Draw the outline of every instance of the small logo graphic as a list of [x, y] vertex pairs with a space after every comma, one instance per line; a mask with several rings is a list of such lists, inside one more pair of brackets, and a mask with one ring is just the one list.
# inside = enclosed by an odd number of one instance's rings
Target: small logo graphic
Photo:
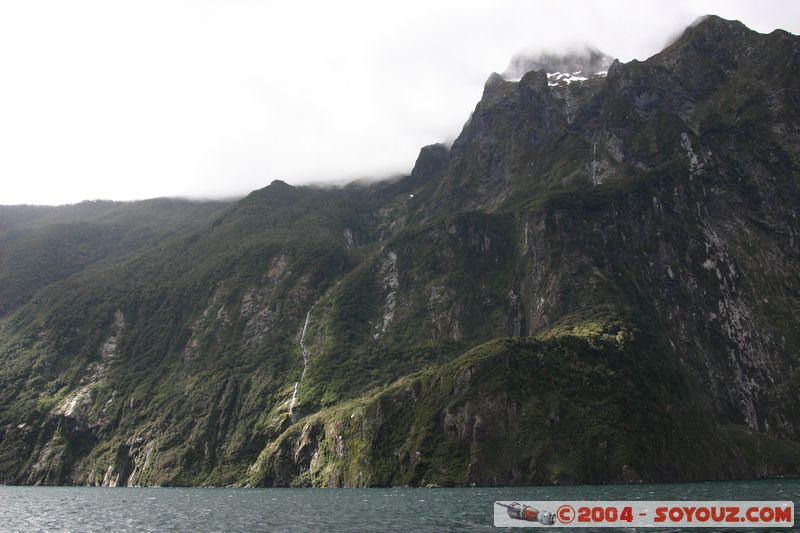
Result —
[[498, 505], [506, 508], [508, 516], [513, 519], [522, 520], [532, 522], [537, 522], [543, 525], [551, 526], [555, 523], [556, 515], [548, 511], [540, 511], [532, 506], [522, 505], [518, 502], [513, 502], [509, 505], [498, 502], [496, 502]]
[[587, 500], [560, 500], [510, 501], [494, 501], [494, 526], [508, 528], [527, 528], [546, 527], [555, 529], [592, 528], [636, 528], [721, 528], [725, 529], [767, 527], [776, 528], [795, 528], [794, 503], [790, 501], [763, 501], [749, 500], [727, 501], [718, 500], [692, 501], [637, 500], [633, 501]]
[[561, 505], [556, 512], [557, 517], [559, 522], [563, 524], [569, 524], [573, 522], [575, 518], [576, 514], [574, 508], [569, 505]]

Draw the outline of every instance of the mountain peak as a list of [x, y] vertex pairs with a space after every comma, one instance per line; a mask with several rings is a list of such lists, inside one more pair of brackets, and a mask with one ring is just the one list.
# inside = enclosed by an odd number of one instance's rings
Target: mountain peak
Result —
[[697, 57], [712, 63], [730, 63], [739, 50], [743, 48], [745, 40], [758, 34], [738, 21], [725, 19], [715, 15], [706, 15], [698, 18], [680, 34], [681, 35], [656, 56], [670, 64], [679, 56], [686, 54]]
[[604, 75], [613, 61], [612, 57], [593, 47], [587, 45], [580, 48], [561, 53], [545, 51], [520, 53], [515, 55], [502, 75], [505, 80], [520, 80], [525, 73], [533, 71], [545, 71], [548, 75], [548, 79], [551, 84], [561, 80], [567, 83], [571, 81], [581, 81], [595, 75]]
[[733, 20], [725, 19], [719, 16], [709, 14], [697, 18], [687, 29], [688, 32], [695, 28], [704, 31], [716, 32], [721, 31], [725, 32], [746, 30], [751, 31], [744, 24], [737, 20]]
[[706, 15], [696, 19], [682, 34], [673, 45], [680, 43], [706, 42], [722, 44], [731, 39], [739, 39], [746, 35], [756, 33], [737, 20], [728, 20], [715, 15]]

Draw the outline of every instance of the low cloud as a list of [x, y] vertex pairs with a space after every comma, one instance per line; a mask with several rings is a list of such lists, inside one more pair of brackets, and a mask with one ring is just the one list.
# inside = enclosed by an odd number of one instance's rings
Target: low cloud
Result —
[[0, 174], [5, 178], [0, 203], [61, 203], [101, 197], [122, 200], [160, 196], [217, 197], [244, 194], [277, 178], [295, 184], [386, 176], [409, 171], [422, 145], [455, 138], [480, 96], [484, 81], [492, 71], [502, 72], [515, 52], [528, 49], [567, 49], [588, 44], [622, 60], [643, 59], [659, 51], [668, 38], [706, 12], [740, 20], [761, 32], [780, 27], [798, 33], [800, 7], [782, 2], [596, 2], [463, 1], [383, 3], [373, 2], [184, 2], [166, 1], [123, 4], [104, 2], [6, 2], [0, 8], [0, 66], [4, 80], [0, 87]]

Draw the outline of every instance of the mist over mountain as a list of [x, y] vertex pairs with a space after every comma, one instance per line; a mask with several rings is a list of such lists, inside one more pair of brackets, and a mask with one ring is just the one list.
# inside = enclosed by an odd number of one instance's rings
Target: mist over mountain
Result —
[[514, 485], [750, 478], [800, 474], [800, 55], [800, 38], [784, 31], [758, 34], [738, 22], [710, 16], [689, 27], [668, 47], [648, 60], [623, 63], [591, 48], [564, 55], [528, 53], [513, 58], [505, 73], [489, 75], [481, 98], [455, 142], [422, 147], [412, 173], [397, 180], [326, 188], [295, 187], [278, 180], [236, 202], [151, 201], [132, 204], [92, 203], [60, 208], [0, 207], [0, 482], [9, 484], [281, 486]]
[[525, 73], [533, 71], [545, 71], [550, 78], [554, 74], [566, 74], [579, 75], [584, 78], [600, 74], [606, 74], [614, 58], [594, 48], [586, 46], [582, 49], [570, 52], [560, 53], [547, 52], [519, 54], [513, 57], [509, 65], [502, 75], [506, 80], [518, 81]]

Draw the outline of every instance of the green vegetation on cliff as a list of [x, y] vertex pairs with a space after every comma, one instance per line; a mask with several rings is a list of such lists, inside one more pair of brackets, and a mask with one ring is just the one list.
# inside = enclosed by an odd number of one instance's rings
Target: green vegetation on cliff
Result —
[[0, 207], [0, 483], [119, 485], [309, 485], [342, 486], [512, 484], [707, 479], [800, 474], [798, 350], [800, 346], [800, 116], [799, 39], [783, 32], [759, 35], [736, 23], [712, 17], [693, 26], [669, 48], [645, 62], [613, 63], [607, 73], [582, 82], [550, 86], [544, 71], [525, 73], [517, 83], [490, 76], [482, 100], [452, 147], [425, 146], [412, 173], [398, 180], [334, 188], [294, 187], [278, 181], [236, 202], [196, 204], [163, 200], [130, 204], [99, 202], [59, 208]]

